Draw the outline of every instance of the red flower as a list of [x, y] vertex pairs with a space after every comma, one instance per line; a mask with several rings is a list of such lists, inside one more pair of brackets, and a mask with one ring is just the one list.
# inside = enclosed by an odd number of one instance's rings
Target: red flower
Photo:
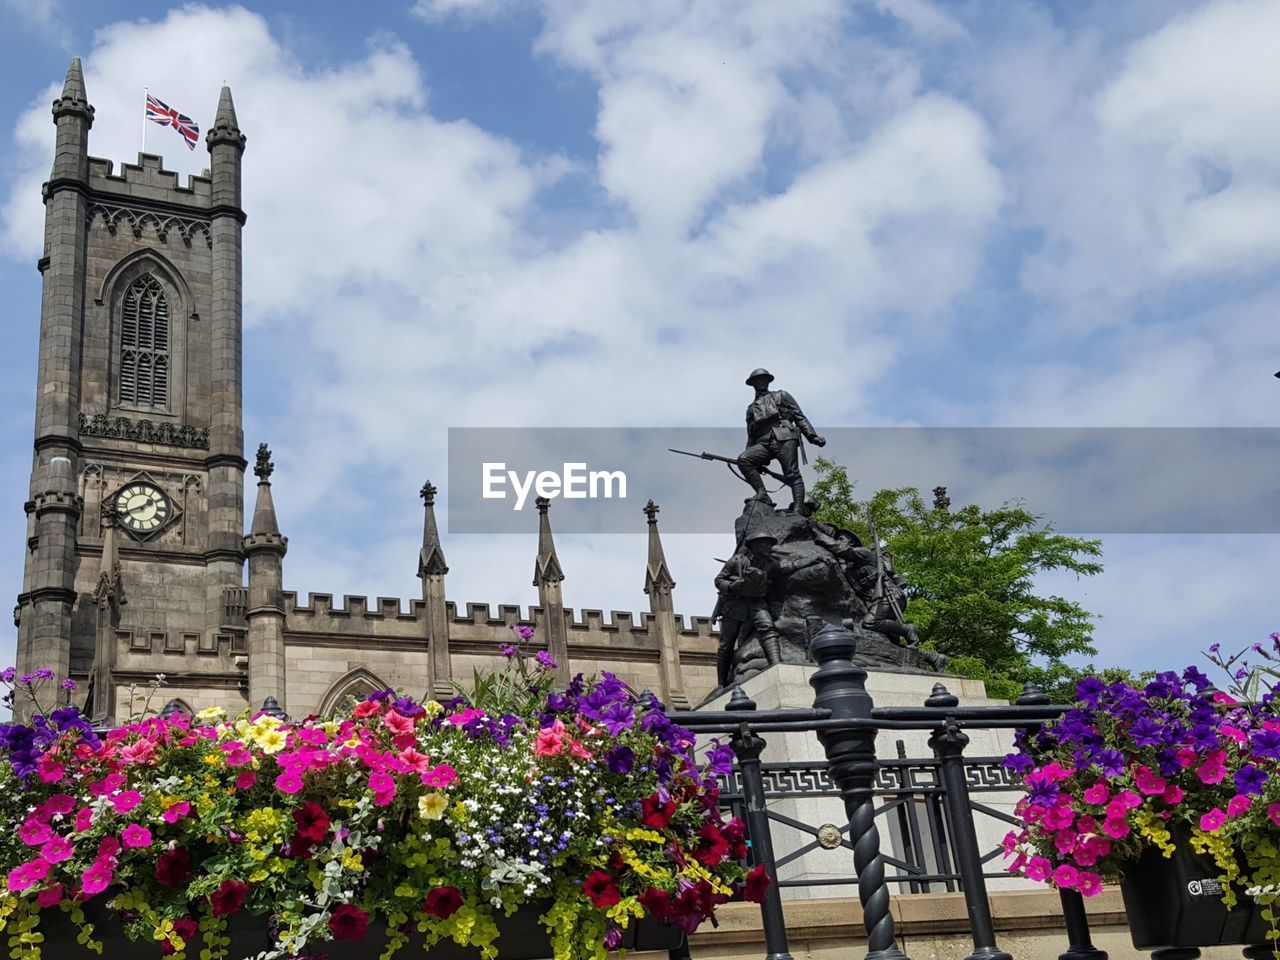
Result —
[[611, 875], [600, 870], [595, 870], [588, 877], [583, 885], [583, 891], [596, 907], [602, 909], [619, 903], [621, 898], [620, 894]]
[[316, 843], [322, 842], [325, 838], [331, 822], [328, 814], [317, 802], [308, 801], [292, 813], [298, 828], [294, 836]]
[[227, 879], [209, 896], [213, 912], [218, 917], [225, 917], [238, 911], [242, 908], [245, 902], [249, 888], [247, 883], [233, 879]]
[[177, 848], [164, 852], [158, 857], [154, 871], [154, 875], [158, 883], [167, 887], [176, 887], [182, 883], [189, 874], [191, 865], [189, 854], [185, 848]]
[[663, 829], [667, 827], [677, 808], [676, 802], [670, 800], [662, 804], [656, 794], [642, 800], [642, 815], [641, 820], [644, 825], [656, 829]]
[[328, 926], [335, 940], [363, 940], [366, 935], [369, 919], [369, 915], [352, 904], [344, 904], [335, 908], [328, 922]]
[[705, 866], [713, 866], [721, 862], [729, 851], [729, 846], [717, 825], [713, 823], [707, 823], [699, 833], [699, 843], [691, 853], [694, 859]]
[[766, 892], [773, 881], [763, 864], [757, 864], [748, 874], [745, 882], [744, 899], [751, 902], [761, 903]]
[[428, 915], [443, 919], [452, 916], [463, 904], [463, 899], [459, 890], [453, 886], [433, 888], [427, 895], [424, 902], [423, 911]]
[[648, 887], [637, 899], [648, 914], [656, 919], [664, 919], [671, 915], [673, 906], [671, 894], [655, 887]]
[[289, 841], [287, 849], [287, 855], [293, 858], [300, 859], [311, 859], [313, 842], [295, 834]]
[[[184, 945], [188, 944], [198, 931], [198, 922], [192, 917], [183, 917], [173, 922], [174, 932], [183, 940]], [[166, 939], [161, 942], [162, 955], [170, 955], [176, 953], [177, 949]]]
[[731, 859], [742, 860], [747, 857], [747, 847], [745, 835], [745, 824], [739, 818], [732, 818], [722, 829], [722, 836], [728, 845]]
[[353, 716], [358, 719], [366, 718], [380, 714], [382, 711], [382, 705], [379, 701], [366, 700], [357, 705], [353, 711]]

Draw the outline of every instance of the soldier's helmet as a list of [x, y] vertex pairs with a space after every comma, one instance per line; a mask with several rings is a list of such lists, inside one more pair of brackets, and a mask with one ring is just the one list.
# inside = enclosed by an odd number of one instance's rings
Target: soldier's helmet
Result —
[[766, 369], [762, 368], [757, 368], [746, 378], [745, 383], [753, 386], [756, 381], [762, 379], [766, 382], [772, 382], [774, 379], [773, 375]]
[[762, 531], [758, 531], [747, 536], [744, 541], [747, 545], [754, 543], [766, 541], [772, 545], [779, 543], [776, 537], [768, 533]]

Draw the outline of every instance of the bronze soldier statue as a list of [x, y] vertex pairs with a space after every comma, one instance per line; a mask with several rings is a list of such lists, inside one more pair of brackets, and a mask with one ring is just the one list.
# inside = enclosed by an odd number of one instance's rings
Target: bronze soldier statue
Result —
[[789, 561], [774, 559], [772, 551], [778, 540], [770, 534], [759, 532], [746, 536], [742, 549], [732, 555], [714, 580], [720, 595], [711, 620], [722, 619], [717, 659], [717, 679], [719, 687], [724, 688], [729, 682], [735, 649], [739, 640], [749, 628], [755, 630], [770, 667], [781, 662], [781, 642], [769, 605], [770, 593], [775, 592], [784, 578], [800, 570], [826, 561], [823, 557]]
[[745, 382], [755, 390], [755, 398], [746, 410], [747, 448], [738, 456], [737, 463], [745, 480], [753, 487], [756, 499], [772, 504], [772, 500], [765, 488], [761, 475], [763, 469], [776, 460], [793, 497], [790, 509], [794, 512], [802, 512], [805, 504], [805, 486], [800, 471], [801, 437], [819, 447], [825, 446], [826, 440], [817, 434], [791, 395], [785, 391], [768, 389], [774, 378], [766, 369], [760, 368], [753, 371]]

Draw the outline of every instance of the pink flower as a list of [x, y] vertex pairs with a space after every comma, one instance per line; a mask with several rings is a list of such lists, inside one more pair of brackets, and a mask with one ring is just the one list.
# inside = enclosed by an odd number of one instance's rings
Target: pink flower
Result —
[[1071, 889], [1075, 887], [1078, 881], [1078, 873], [1075, 868], [1067, 864], [1061, 864], [1054, 870], [1053, 877], [1054, 883], [1060, 888], [1067, 889]]
[[302, 790], [304, 785], [304, 781], [298, 773], [292, 771], [288, 771], [280, 774], [276, 779], [275, 785], [277, 789], [286, 794], [296, 794]]
[[98, 859], [85, 871], [81, 878], [81, 889], [85, 896], [94, 896], [106, 889], [113, 877], [113, 871], [109, 861]]
[[551, 726], [541, 729], [536, 736], [534, 750], [536, 756], [556, 756], [564, 749], [563, 739], [565, 735], [565, 727], [562, 721], [557, 718]]
[[137, 824], [129, 824], [122, 832], [123, 845], [127, 848], [141, 848], [149, 846], [152, 842], [152, 835], [148, 829]]
[[1164, 792], [1162, 796], [1163, 801], [1169, 805], [1175, 805], [1183, 801], [1184, 791], [1179, 786], [1171, 785]]
[[1247, 735], [1240, 729], [1232, 725], [1224, 724], [1218, 728], [1221, 733], [1238, 743], [1245, 743], [1247, 740]]
[[40, 758], [37, 765], [38, 775], [42, 782], [51, 783], [61, 780], [65, 773], [65, 767], [56, 761], [49, 753]]
[[1082, 895], [1087, 897], [1091, 897], [1100, 893], [1102, 889], [1101, 879], [1097, 874], [1081, 871], [1078, 876], [1077, 888]]
[[592, 759], [593, 755], [583, 745], [578, 739], [569, 740], [569, 751], [571, 755], [580, 759]]
[[[247, 765], [252, 762], [252, 756], [248, 750], [241, 745], [238, 745], [227, 752], [226, 762], [229, 767], [238, 767]], [[224, 745], [224, 750], [225, 748], [230, 745]]]
[[235, 787], [238, 789], [247, 789], [253, 786], [256, 782], [256, 774], [251, 771], [242, 771], [237, 777], [235, 781]]
[[1197, 771], [1197, 775], [1202, 782], [1209, 785], [1216, 784], [1222, 781], [1226, 774], [1226, 753], [1218, 748], [1207, 754], [1206, 758]]
[[387, 806], [393, 801], [396, 790], [396, 784], [393, 777], [385, 773], [371, 773], [369, 782], [369, 786], [374, 795], [374, 806]]
[[27, 846], [39, 846], [45, 843], [54, 835], [48, 824], [38, 821], [29, 819], [18, 828], [18, 835]]
[[1059, 853], [1066, 855], [1070, 854], [1075, 846], [1079, 835], [1073, 830], [1065, 829], [1059, 831], [1054, 838], [1055, 846]]
[[24, 864], [10, 871], [7, 877], [7, 885], [9, 890], [13, 892], [21, 892], [27, 890], [36, 882], [34, 878], [30, 877], [27, 871], [27, 865]]
[[121, 749], [119, 754], [122, 760], [127, 763], [146, 765], [154, 763], [155, 746], [150, 740], [140, 740]]
[[1115, 819], [1107, 818], [1102, 825], [1102, 832], [1114, 839], [1121, 839], [1129, 835], [1130, 828], [1126, 821], [1119, 819]]
[[74, 853], [72, 843], [64, 836], [54, 836], [41, 847], [40, 856], [52, 864], [61, 863], [71, 858]]
[[1080, 817], [1076, 826], [1078, 831], [1082, 834], [1093, 834], [1097, 832], [1097, 822], [1095, 818], [1088, 815]]
[[1137, 794], [1129, 790], [1123, 790], [1116, 795], [1115, 801], [1119, 803], [1122, 809], [1126, 810], [1135, 809], [1142, 805], [1142, 798]]
[[63, 891], [61, 884], [54, 884], [41, 890], [36, 897], [37, 904], [42, 908], [50, 908], [59, 905], [62, 899]]
[[130, 812], [142, 802], [143, 798], [141, 793], [134, 790], [120, 792], [113, 796], [110, 801], [117, 813], [126, 814]]
[[1228, 816], [1237, 816], [1248, 810], [1252, 803], [1252, 797], [1241, 794], [1237, 794], [1228, 802], [1227, 811]]
[[[457, 726], [462, 726], [484, 716], [484, 711], [476, 708], [469, 708], [446, 717], [444, 721]], [[557, 719], [556, 723], [560, 725], [561, 729], [561, 733], [563, 733], [563, 723]]]
[[91, 828], [93, 820], [93, 811], [89, 806], [77, 811], [74, 822], [76, 832], [82, 833], [87, 831]]
[[1167, 786], [1165, 779], [1159, 776], [1147, 766], [1139, 766], [1135, 771], [1135, 781], [1139, 790], [1144, 796], [1162, 795]]
[[400, 752], [393, 762], [394, 765], [399, 772], [409, 772], [426, 773], [430, 766], [430, 758], [411, 746]]
[[39, 806], [40, 810], [49, 816], [42, 816], [42, 820], [54, 815], [64, 815], [71, 812], [75, 807], [75, 800], [72, 796], [65, 794], [55, 794]]
[[455, 782], [458, 776], [456, 770], [448, 764], [441, 764], [422, 774], [421, 779], [425, 786], [436, 788], [447, 788]]
[[382, 718], [383, 723], [394, 735], [412, 735], [414, 731], [414, 719], [401, 714], [392, 708]]
[[1276, 826], [1280, 826], [1280, 803], [1272, 803], [1267, 806], [1266, 811], [1268, 817]]
[[109, 775], [101, 780], [90, 785], [90, 792], [96, 796], [104, 796], [118, 789], [123, 786], [126, 780], [125, 775], [121, 773], [114, 773]]
[[99, 845], [97, 859], [112, 860], [120, 853], [121, 845], [120, 841], [113, 837], [108, 836], [103, 838]]
[[1033, 856], [1026, 865], [1025, 874], [1028, 879], [1037, 882], [1043, 882], [1051, 876], [1052, 872], [1052, 867], [1047, 858], [1040, 856]]
[[1219, 829], [1226, 822], [1226, 814], [1219, 808], [1215, 807], [1201, 816], [1199, 825], [1201, 830], [1207, 832], [1213, 832]]
[[188, 815], [190, 811], [190, 804], [186, 801], [180, 801], [169, 806], [162, 815], [163, 820], [168, 823], [172, 824], [176, 823]]
[[1106, 803], [1110, 798], [1110, 792], [1105, 782], [1100, 780], [1084, 790], [1082, 795], [1084, 800], [1089, 803], [1098, 805]]

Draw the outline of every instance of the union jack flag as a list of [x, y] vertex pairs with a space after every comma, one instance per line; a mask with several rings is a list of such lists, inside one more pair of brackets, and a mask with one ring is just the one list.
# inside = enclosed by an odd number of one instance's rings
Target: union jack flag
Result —
[[174, 127], [184, 139], [190, 149], [194, 150], [199, 139], [199, 127], [191, 118], [180, 113], [148, 93], [146, 104], [146, 118], [161, 125]]

